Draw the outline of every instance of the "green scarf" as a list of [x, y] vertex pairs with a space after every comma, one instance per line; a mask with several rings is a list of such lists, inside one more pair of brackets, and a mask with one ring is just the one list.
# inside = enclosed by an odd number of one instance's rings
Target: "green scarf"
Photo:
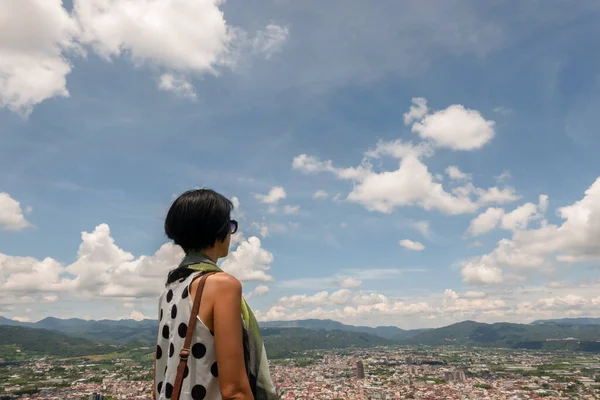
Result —
[[[244, 340], [244, 350], [247, 373], [255, 400], [275, 400], [279, 398], [270, 375], [267, 358], [258, 323], [252, 311], [243, 297], [241, 303]], [[218, 266], [203, 253], [189, 253], [184, 258], [178, 268], [184, 268], [205, 273], [210, 272], [224, 272]]]

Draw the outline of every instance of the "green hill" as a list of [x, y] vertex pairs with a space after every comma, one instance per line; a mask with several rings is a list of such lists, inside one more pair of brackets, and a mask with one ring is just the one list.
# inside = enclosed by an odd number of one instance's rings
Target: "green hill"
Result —
[[275, 358], [287, 357], [294, 352], [309, 350], [326, 349], [362, 348], [394, 344], [393, 341], [383, 338], [365, 333], [336, 330], [313, 330], [302, 328], [265, 328], [261, 330], [269, 358]]
[[[545, 323], [525, 324], [503, 323], [487, 324], [467, 321], [436, 329], [420, 330], [404, 330], [394, 327], [370, 327], [346, 325], [335, 321], [310, 319], [297, 321], [275, 321], [261, 323], [267, 349], [271, 356], [278, 357], [291, 353], [305, 350], [376, 346], [393, 344], [438, 346], [447, 345], [557, 350], [561, 349], [600, 352], [600, 325], [577, 319], [574, 324], [568, 324], [563, 320], [559, 323]], [[118, 345], [140, 343], [151, 345], [156, 339], [158, 321], [154, 320], [135, 321], [131, 320], [110, 320], [90, 321], [78, 319], [66, 319], [48, 318], [35, 323], [22, 323], [0, 317], [0, 335], [3, 341], [10, 340], [25, 346], [23, 348], [36, 352], [42, 351], [40, 343], [33, 339], [28, 340], [33, 334], [29, 333], [19, 339], [17, 329], [36, 329], [43, 328], [56, 335], [56, 351], [48, 354], [66, 355], [84, 352], [90, 353], [89, 348], [82, 350], [86, 346], [96, 346], [95, 343]], [[59, 343], [69, 343], [70, 348]]]
[[278, 321], [266, 321], [260, 323], [261, 327], [268, 328], [303, 328], [313, 330], [324, 330], [328, 331], [337, 330], [352, 332], [357, 332], [364, 333], [392, 340], [400, 340], [410, 338], [426, 330], [425, 329], [409, 330], [405, 330], [392, 326], [380, 326], [376, 327], [358, 326], [344, 324], [333, 320], [308, 319], [306, 320]]
[[0, 357], [8, 361], [18, 359], [19, 355], [25, 353], [29, 355], [70, 357], [93, 354], [102, 354], [114, 351], [116, 347], [109, 345], [96, 343], [87, 339], [71, 337], [63, 334], [47, 330], [15, 326], [0, 326]]
[[445, 327], [423, 332], [410, 339], [402, 342], [406, 344], [416, 344], [436, 346], [445, 345], [455, 345], [489, 347], [498, 347], [553, 350], [562, 349], [589, 351], [596, 351], [600, 350], [600, 325], [533, 325], [506, 323], [484, 324], [471, 321], [466, 321]]

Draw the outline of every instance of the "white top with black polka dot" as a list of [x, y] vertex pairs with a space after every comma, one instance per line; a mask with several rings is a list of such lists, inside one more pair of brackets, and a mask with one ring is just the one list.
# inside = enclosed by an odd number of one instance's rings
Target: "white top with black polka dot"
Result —
[[[155, 382], [156, 400], [171, 399], [179, 358], [179, 352], [183, 346], [187, 330], [187, 326], [192, 308], [191, 298], [189, 294], [189, 287], [193, 280], [199, 274], [193, 274], [188, 277], [167, 285], [159, 300], [159, 328], [156, 351], [156, 375]], [[180, 400], [222, 400], [219, 388], [218, 373], [213, 335], [198, 316], [191, 344], [191, 353], [186, 367], [180, 396]]]

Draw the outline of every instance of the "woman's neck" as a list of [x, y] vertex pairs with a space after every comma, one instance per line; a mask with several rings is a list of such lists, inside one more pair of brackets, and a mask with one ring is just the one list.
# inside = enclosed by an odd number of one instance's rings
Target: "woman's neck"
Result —
[[205, 249], [198, 251], [201, 253], [211, 260], [213, 262], [216, 264], [218, 259], [219, 259], [217, 247], [212, 247], [210, 248]]

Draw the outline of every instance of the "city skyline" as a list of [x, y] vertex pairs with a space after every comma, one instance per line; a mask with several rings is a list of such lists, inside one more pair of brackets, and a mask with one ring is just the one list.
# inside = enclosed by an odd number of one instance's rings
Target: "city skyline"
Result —
[[275, 0], [230, 1], [156, 0], [99, 1], [24, 0], [2, 4], [0, 32], [0, 186], [0, 315], [20, 321], [37, 321], [46, 317], [98, 319], [156, 318], [156, 302], [168, 271], [178, 265], [182, 250], [168, 243], [161, 224], [173, 197], [192, 187], [211, 187], [232, 199], [240, 229], [222, 266], [244, 283], [244, 294], [260, 320], [331, 319], [354, 325], [391, 325], [406, 329], [439, 327], [466, 320], [527, 323], [533, 320], [582, 316], [600, 317], [598, 266], [600, 243], [600, 175], [596, 152], [600, 137], [595, 131], [600, 94], [600, 3], [584, 0], [568, 7], [558, 0], [517, 4], [472, 1], [330, 2]]

